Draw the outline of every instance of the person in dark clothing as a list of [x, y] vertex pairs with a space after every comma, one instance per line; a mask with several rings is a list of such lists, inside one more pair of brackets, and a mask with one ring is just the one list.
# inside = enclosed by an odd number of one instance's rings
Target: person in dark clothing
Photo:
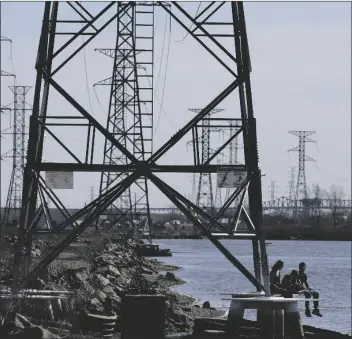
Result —
[[[310, 299], [312, 296], [315, 300], [319, 298], [319, 293], [310, 288], [310, 287], [307, 280], [307, 275], [304, 273], [306, 269], [306, 264], [302, 261], [299, 265], [298, 280], [300, 284], [304, 287], [304, 290], [302, 291], [307, 299]], [[322, 316], [319, 309], [319, 301], [314, 300], [313, 303], [313, 308], [312, 314], [317, 316], [322, 317]], [[311, 317], [310, 307], [309, 306], [309, 300], [308, 300], [305, 303], [306, 310], [305, 313], [307, 317]]]
[[289, 292], [293, 294], [294, 293], [298, 293], [303, 290], [305, 289], [300, 283], [298, 279], [299, 275], [297, 271], [298, 270], [292, 270], [290, 273], [285, 275], [282, 280], [282, 286]]
[[275, 294], [286, 295], [287, 291], [286, 289], [282, 287], [281, 280], [281, 276], [280, 272], [284, 266], [284, 265], [283, 261], [279, 260], [272, 266], [272, 267], [271, 271], [269, 275], [270, 281], [270, 291], [272, 295]]

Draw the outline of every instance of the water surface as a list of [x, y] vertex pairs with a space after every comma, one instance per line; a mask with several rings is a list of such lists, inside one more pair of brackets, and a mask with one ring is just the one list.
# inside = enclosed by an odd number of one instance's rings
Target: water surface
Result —
[[[322, 318], [313, 317], [308, 319], [304, 314], [304, 304], [301, 303], [301, 317], [304, 324], [337, 331], [346, 334], [351, 334], [351, 242], [299, 241], [268, 241], [272, 243], [267, 247], [270, 266], [278, 259], [284, 260], [285, 265], [282, 274], [294, 269], [298, 269], [298, 263], [304, 261], [307, 265], [307, 272], [309, 285], [320, 293]], [[206, 240], [156, 240], [155, 243], [162, 244], [161, 248], [171, 248], [174, 257], [162, 258], [165, 263], [181, 266], [183, 268], [177, 274], [189, 283], [175, 288], [179, 292], [196, 297], [201, 303], [207, 300], [214, 306], [228, 310], [229, 302], [221, 299], [220, 293], [242, 292], [255, 291], [254, 286], [234, 267], [228, 261], [215, 247], [210, 241]], [[222, 240], [223, 244], [253, 273], [253, 261], [250, 241], [242, 240]], [[246, 311], [246, 318], [254, 319], [253, 311]]]

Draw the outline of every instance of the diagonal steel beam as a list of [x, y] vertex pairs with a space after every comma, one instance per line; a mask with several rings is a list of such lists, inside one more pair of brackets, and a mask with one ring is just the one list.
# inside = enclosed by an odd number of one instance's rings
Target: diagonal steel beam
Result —
[[159, 178], [156, 176], [152, 174], [151, 173], [149, 177], [158, 182], [162, 185], [166, 187], [168, 191], [180, 201], [188, 206], [203, 218], [207, 220], [211, 225], [212, 226], [216, 226], [226, 232], [227, 231], [225, 227], [219, 222], [213, 218], [207, 213], [204, 211], [198, 206], [194, 204], [174, 189]]
[[114, 136], [101, 125], [74, 99], [56, 82], [52, 78], [48, 78], [48, 82], [64, 97], [67, 101], [83, 115], [90, 123], [92, 125], [108, 140], [127, 157], [131, 160], [132, 163], [137, 163], [138, 161], [133, 154], [128, 151], [125, 147], [114, 138]]
[[65, 238], [46, 256], [37, 264], [29, 274], [19, 281], [19, 286], [24, 285], [25, 282], [33, 278], [39, 274], [42, 269], [46, 267], [55, 260], [64, 249], [81, 234], [82, 234], [87, 227], [102, 213], [107, 209], [109, 205], [121, 195], [139, 176], [137, 172], [130, 175], [123, 180], [115, 186], [115, 191], [111, 194], [107, 200], [103, 202], [101, 206], [99, 205], [95, 206], [93, 210], [78, 227], [71, 231], [71, 233]]
[[[91, 22], [87, 21], [87, 24], [84, 26], [72, 37], [64, 44], [53, 54], [53, 59], [57, 56], [65, 49], [75, 40], [87, 29], [96, 21], [106, 12], [114, 5], [114, 2], [110, 2], [107, 6], [90, 21]], [[96, 36], [99, 31], [100, 33], [101, 28], [95, 33], [94, 37]], [[116, 15], [113, 17], [117, 17], [117, 13]], [[101, 27], [106, 27], [105, 25]], [[88, 42], [92, 39], [90, 37], [90, 39]]]
[[221, 151], [225, 149], [225, 147], [229, 145], [233, 139], [234, 140], [243, 130], [243, 127], [240, 127], [224, 144], [215, 151], [212, 155], [204, 164], [204, 165], [208, 165]]
[[158, 3], [170, 16], [174, 18], [174, 20], [178, 22], [188, 33], [196, 39], [198, 43], [204, 47], [223, 67], [235, 77], [237, 77], [237, 74], [227, 65], [218, 57], [216, 53], [211, 50], [203, 41], [192, 32], [190, 28], [185, 25], [168, 7], [165, 3], [165, 6], [162, 2], [158, 2]]
[[149, 163], [153, 163], [159, 159], [170, 149], [179, 141], [203, 118], [212, 110], [217, 106], [230, 94], [238, 87], [242, 80], [241, 78], [238, 78], [233, 82], [223, 91], [211, 102], [203, 109], [188, 123], [174, 135], [170, 138], [171, 139], [158, 149], [147, 161]]
[[247, 186], [250, 180], [250, 178], [247, 178], [245, 182], [242, 186], [242, 187], [237, 188], [230, 196], [221, 208], [217, 213], [215, 217], [216, 221], [217, 220], [227, 211], [230, 206], [238, 196]]
[[169, 198], [171, 202], [172, 202], [192, 221], [195, 225], [220, 251], [252, 284], [258, 289], [264, 291], [264, 287], [241, 263], [237, 258], [222, 245], [220, 241], [215, 238], [202, 224], [198, 218], [192, 213], [188, 209], [176, 196], [172, 194], [172, 193], [162, 181], [161, 179], [155, 180], [156, 176], [150, 176], [151, 181]]
[[[202, 23], [203, 22], [199, 23], [190, 16], [177, 2], [173, 2], [173, 4], [180, 12], [192, 22], [192, 24], [196, 26], [199, 30], [203, 32], [203, 34], [213, 42], [217, 47], [221, 49], [221, 51], [227, 55], [232, 61], [237, 62], [235, 58], [229, 51], [212, 36], [212, 34], [208, 34], [210, 33], [202, 27]], [[209, 18], [225, 4], [227, 2], [221, 2], [219, 6], [204, 20], [202, 21], [204, 22]], [[192, 30], [192, 35], [195, 35], [194, 34], [195, 29], [193, 32]]]

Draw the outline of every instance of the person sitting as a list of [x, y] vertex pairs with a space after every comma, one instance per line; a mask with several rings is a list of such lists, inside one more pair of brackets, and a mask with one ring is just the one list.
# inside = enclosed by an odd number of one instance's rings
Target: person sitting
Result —
[[269, 275], [270, 281], [270, 291], [272, 295], [277, 294], [279, 294], [283, 296], [286, 296], [288, 291], [284, 288], [283, 287], [281, 283], [281, 271], [284, 266], [284, 265], [283, 261], [279, 260], [272, 266], [272, 267], [271, 271]]
[[[306, 269], [306, 264], [302, 261], [299, 265], [298, 280], [299, 282], [304, 288], [303, 292], [307, 300], [308, 299], [312, 297], [315, 299], [319, 299], [319, 293], [312, 289], [310, 287], [307, 280], [307, 275], [304, 273]], [[322, 314], [320, 313], [319, 306], [319, 302], [318, 300], [313, 300], [313, 308], [312, 314], [317, 316], [322, 317]], [[310, 307], [309, 304], [309, 299], [305, 302], [305, 306], [306, 308], [305, 313], [307, 317], [311, 317]]]
[[283, 288], [287, 289], [287, 296], [288, 294], [291, 298], [293, 294], [302, 294], [305, 289], [301, 284], [298, 278], [299, 276], [298, 272], [297, 270], [293, 270], [288, 274], [286, 274], [283, 278], [281, 283]]

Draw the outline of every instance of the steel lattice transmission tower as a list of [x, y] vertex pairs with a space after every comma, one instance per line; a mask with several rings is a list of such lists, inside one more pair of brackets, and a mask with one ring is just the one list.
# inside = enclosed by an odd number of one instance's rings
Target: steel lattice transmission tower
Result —
[[[215, 195], [214, 208], [221, 208], [223, 204], [222, 201], [222, 192], [221, 188], [217, 186], [215, 191]], [[221, 163], [220, 158], [217, 159], [217, 164], [220, 165]]]
[[[2, 193], [1, 195], [2, 189], [2, 163], [3, 159], [2, 146], [2, 136], [3, 132], [2, 123], [2, 114], [6, 112], [4, 111], [8, 111], [12, 110], [8, 107], [3, 106], [2, 101], [2, 96], [0, 93], [0, 211], [2, 207]], [[16, 78], [15, 74], [10, 73], [1, 69], [0, 72], [0, 78], [3, 77], [13, 77], [15, 80]], [[12, 40], [6, 37], [2, 36], [0, 38], [0, 47], [4, 41], [9, 43], [12, 44]], [[0, 220], [0, 235], [1, 237], [2, 225], [2, 221], [4, 220]], [[0, 212], [0, 219], [3, 219], [3, 214], [2, 216]], [[0, 27], [1, 25], [1, 17], [0, 19]], [[0, 4], [0, 10], [1, 8], [1, 2]]]
[[[116, 45], [114, 49], [96, 49], [101, 53], [113, 59], [113, 66], [112, 77], [103, 80], [94, 85], [109, 86], [110, 90], [109, 109], [106, 130], [113, 134], [118, 141], [140, 161], [144, 161], [152, 154], [153, 128], [153, 86], [154, 52], [154, 5], [139, 5], [134, 3], [118, 2], [117, 7], [118, 16]], [[147, 179], [145, 177], [137, 180], [135, 184], [128, 188], [110, 207], [108, 213], [114, 217], [111, 226], [122, 220], [135, 227], [133, 219], [137, 219], [139, 223], [138, 227], [140, 231], [147, 231], [150, 237], [151, 227]], [[115, 146], [106, 137], [104, 147], [103, 165], [127, 165], [129, 161], [126, 155]], [[127, 177], [128, 173], [107, 172], [101, 172], [100, 194], [104, 194], [112, 185], [120, 182]], [[146, 33], [137, 35], [137, 31], [143, 26], [148, 28]]]
[[[306, 199], [308, 198], [307, 186], [306, 182], [305, 163], [308, 161], [315, 161], [314, 159], [306, 155], [306, 143], [315, 143], [315, 141], [307, 137], [317, 132], [314, 131], [289, 131], [289, 133], [298, 137], [299, 139], [299, 145], [289, 150], [289, 152], [293, 151], [298, 152], [298, 173], [296, 181], [296, 185], [295, 198], [296, 201]], [[294, 210], [294, 218], [296, 218], [298, 213], [298, 207], [296, 206]]]
[[[205, 210], [210, 210], [212, 215], [214, 212], [214, 204], [213, 189], [211, 173], [200, 173], [198, 180], [198, 188], [197, 192], [196, 205]], [[210, 158], [211, 154], [210, 141], [211, 143], [211, 133], [212, 129], [210, 125], [210, 117], [214, 114], [221, 112], [224, 109], [214, 109], [206, 115], [202, 121], [201, 135], [198, 141], [201, 146], [201, 164], [205, 164]], [[191, 108], [189, 110], [195, 113], [201, 112], [203, 110], [199, 109]]]
[[288, 196], [290, 201], [294, 200], [295, 198], [295, 186], [294, 188], [295, 180], [295, 169], [293, 166], [290, 170], [290, 178], [288, 184]]
[[271, 181], [270, 184], [270, 193], [271, 201], [275, 200], [275, 187], [276, 189], [275, 183], [276, 183], [275, 181]]
[[26, 128], [26, 95], [31, 87], [29, 86], [12, 86], [10, 88], [14, 95], [13, 126], [13, 150], [12, 155], [13, 161], [13, 165], [6, 203], [4, 214], [3, 223], [8, 224], [13, 223], [18, 221], [22, 204], [23, 177], [26, 152], [25, 142]]
[[[258, 163], [258, 151], [256, 125], [253, 109], [250, 76], [252, 70], [251, 66], [244, 11], [243, 2], [211, 2], [194, 17], [192, 11], [177, 2], [168, 3], [162, 2], [124, 3], [127, 7], [155, 5], [169, 15], [185, 30], [195, 43], [199, 43], [228, 73], [229, 82], [220, 93], [216, 93], [203, 108], [187, 123], [173, 134], [170, 139], [148, 157], [144, 161], [126, 147], [108, 130], [99, 123], [65, 88], [64, 79], [57, 76], [66, 64], [110, 24], [119, 18], [116, 12], [116, 2], [98, 3], [90, 10], [84, 7], [86, 3], [78, 4], [85, 9], [83, 15], [79, 9], [72, 10], [77, 17], [76, 21], [84, 21], [83, 27], [70, 28], [71, 37], [61, 45], [56, 36], [68, 30], [63, 27], [73, 21], [71, 16], [66, 17], [67, 7], [78, 6], [76, 2], [71, 2], [69, 6], [64, 2], [45, 2], [43, 19], [38, 51], [36, 70], [37, 74], [32, 113], [30, 123], [30, 132], [26, 166], [24, 174], [22, 206], [18, 240], [15, 257], [15, 289], [34, 277], [59, 256], [62, 251], [91, 225], [133, 184], [146, 177], [198, 228], [227, 259], [236, 268], [259, 290], [265, 291], [270, 296], [268, 265], [263, 227], [261, 173]], [[70, 225], [76, 226], [36, 263], [30, 266], [31, 235], [30, 230], [35, 229], [36, 206], [38, 191], [43, 190], [51, 194], [44, 184], [41, 175], [42, 171], [52, 171], [73, 172], [85, 171], [127, 173], [126, 178], [112, 184], [108, 190], [71, 216], [64, 208], [63, 202], [55, 201], [66, 218], [57, 228], [62, 229]], [[193, 203], [159, 177], [159, 173], [169, 173], [175, 176], [179, 173], [218, 173], [219, 165], [214, 162], [219, 154], [239, 133], [243, 134], [244, 165], [221, 164], [222, 173], [231, 171], [236, 179], [230, 186], [237, 187], [214, 217]], [[209, 159], [204, 163], [195, 155], [193, 164], [185, 163], [184, 158], [176, 165], [163, 162], [164, 156], [171, 153], [174, 146], [189, 133], [193, 132], [202, 121], [227, 98], [236, 95], [241, 103], [231, 110], [240, 116], [231, 116], [230, 120], [237, 121], [239, 129], [231, 138], [213, 152]], [[76, 157], [70, 162], [45, 162], [42, 158], [44, 138], [44, 127], [50, 130], [48, 106], [49, 91], [54, 90], [75, 109], [70, 118], [83, 120], [87, 126], [87, 147], [83, 161]], [[233, 201], [241, 194], [248, 190], [249, 213], [245, 212], [248, 229], [245, 235], [236, 233], [219, 222]], [[227, 234], [240, 239], [246, 238], [252, 241], [254, 274], [237, 259], [217, 238], [212, 231], [215, 226]], [[96, 161], [94, 157], [94, 136], [99, 133], [128, 158], [128, 165], [103, 164]], [[231, 15], [225, 25], [216, 16], [222, 11]], [[88, 33], [88, 29], [90, 37], [80, 45], [78, 37]], [[244, 210], [241, 202], [237, 215]], [[56, 127], [61, 121], [56, 117]], [[76, 43], [73, 48], [71, 44], [74, 39]], [[65, 57], [60, 53], [66, 49]], [[190, 29], [190, 22], [196, 28]], [[62, 123], [63, 129], [68, 124]], [[73, 151], [65, 149], [68, 154]], [[72, 47], [68, 53], [68, 46]], [[103, 13], [106, 20], [104, 24]]]
[[[238, 130], [238, 128], [234, 127], [232, 121], [230, 121], [230, 137], [234, 137], [235, 138], [230, 142], [229, 147], [229, 164], [232, 165], [237, 165], [239, 164], [238, 157], [239, 146], [238, 137], [235, 137], [234, 136]], [[226, 189], [225, 199], [228, 199], [232, 193], [230, 192], [234, 190], [227, 188], [229, 189]], [[238, 197], [236, 200], [235, 198], [234, 204], [237, 205], [239, 201]]]

